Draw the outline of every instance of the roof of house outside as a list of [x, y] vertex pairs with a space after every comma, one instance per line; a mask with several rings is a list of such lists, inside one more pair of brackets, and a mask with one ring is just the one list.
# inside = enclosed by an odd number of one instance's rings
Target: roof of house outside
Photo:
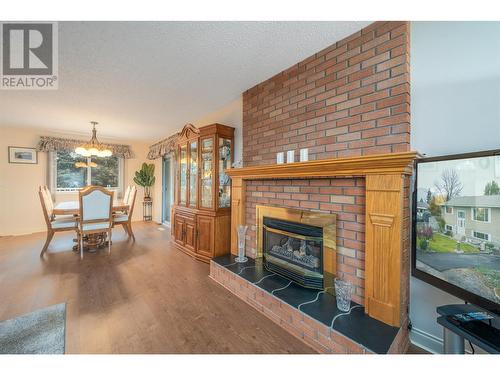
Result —
[[417, 208], [428, 209], [429, 207], [429, 205], [421, 199], [421, 200], [417, 202]]
[[471, 196], [455, 197], [450, 200], [446, 202], [442, 203], [442, 205], [447, 206], [476, 207], [500, 208], [500, 195], [484, 195], [482, 196]]

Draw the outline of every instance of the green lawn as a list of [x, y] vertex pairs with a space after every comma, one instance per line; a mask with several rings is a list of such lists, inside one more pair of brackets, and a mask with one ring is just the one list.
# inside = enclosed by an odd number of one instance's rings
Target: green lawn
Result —
[[[434, 233], [432, 238], [429, 242], [429, 246], [428, 250], [438, 252], [444, 253], [449, 252], [453, 252], [456, 248], [456, 243], [457, 241], [451, 238], [439, 233]], [[466, 253], [472, 253], [479, 252], [479, 249], [469, 244], [465, 243], [461, 243], [460, 249]]]

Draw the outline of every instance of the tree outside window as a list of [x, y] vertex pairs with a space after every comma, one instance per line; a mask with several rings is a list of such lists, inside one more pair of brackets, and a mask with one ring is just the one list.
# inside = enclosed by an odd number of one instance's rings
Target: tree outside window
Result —
[[[104, 158], [94, 157], [84, 157], [71, 151], [57, 151], [55, 157], [55, 163], [56, 189], [59, 191], [69, 191], [78, 189], [90, 185], [94, 185], [111, 188], [118, 188], [120, 185], [120, 169], [122, 164], [119, 157], [113, 156]], [[79, 162], [87, 165], [83, 167], [77, 167], [75, 164]], [[95, 167], [88, 166], [91, 162], [96, 163]]]

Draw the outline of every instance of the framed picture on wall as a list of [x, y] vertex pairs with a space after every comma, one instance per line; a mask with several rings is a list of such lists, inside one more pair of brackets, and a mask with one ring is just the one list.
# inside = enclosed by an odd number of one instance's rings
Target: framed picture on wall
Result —
[[35, 148], [18, 147], [10, 146], [8, 147], [9, 159], [9, 163], [22, 164], [38, 164], [37, 156], [37, 152]]

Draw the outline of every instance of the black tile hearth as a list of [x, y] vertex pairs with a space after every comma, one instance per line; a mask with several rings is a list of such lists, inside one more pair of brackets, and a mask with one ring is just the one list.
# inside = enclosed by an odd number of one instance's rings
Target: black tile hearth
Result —
[[398, 328], [390, 326], [384, 323], [370, 317], [364, 313], [364, 309], [358, 305], [360, 307], [352, 309], [350, 314], [337, 316], [333, 324], [332, 328], [368, 348], [376, 353], [387, 353], [392, 342], [398, 331]]
[[220, 265], [291, 306], [298, 309], [303, 313], [362, 345], [375, 353], [387, 353], [399, 329], [388, 325], [366, 315], [362, 306], [353, 302], [349, 312], [343, 312], [337, 309], [335, 297], [331, 295], [318, 290], [306, 288], [282, 276], [265, 269], [261, 261], [255, 261], [251, 258], [245, 263], [236, 263], [234, 255], [226, 255], [212, 259], [214, 262]]
[[292, 282], [287, 288], [273, 292], [272, 294], [277, 297], [294, 307], [297, 308], [300, 304], [314, 300], [320, 290], [310, 289], [304, 287]]
[[286, 287], [290, 282], [290, 281], [282, 276], [275, 274], [272, 276], [264, 279], [257, 285], [261, 288], [267, 291], [267, 292], [271, 293], [275, 290]]
[[[306, 314], [328, 326], [330, 326], [335, 316], [337, 316], [343, 312], [338, 310], [336, 305], [336, 301], [335, 297], [329, 294], [325, 293], [320, 293], [316, 301], [312, 303], [302, 304], [299, 309]], [[354, 301], [351, 306], [358, 305]]]

